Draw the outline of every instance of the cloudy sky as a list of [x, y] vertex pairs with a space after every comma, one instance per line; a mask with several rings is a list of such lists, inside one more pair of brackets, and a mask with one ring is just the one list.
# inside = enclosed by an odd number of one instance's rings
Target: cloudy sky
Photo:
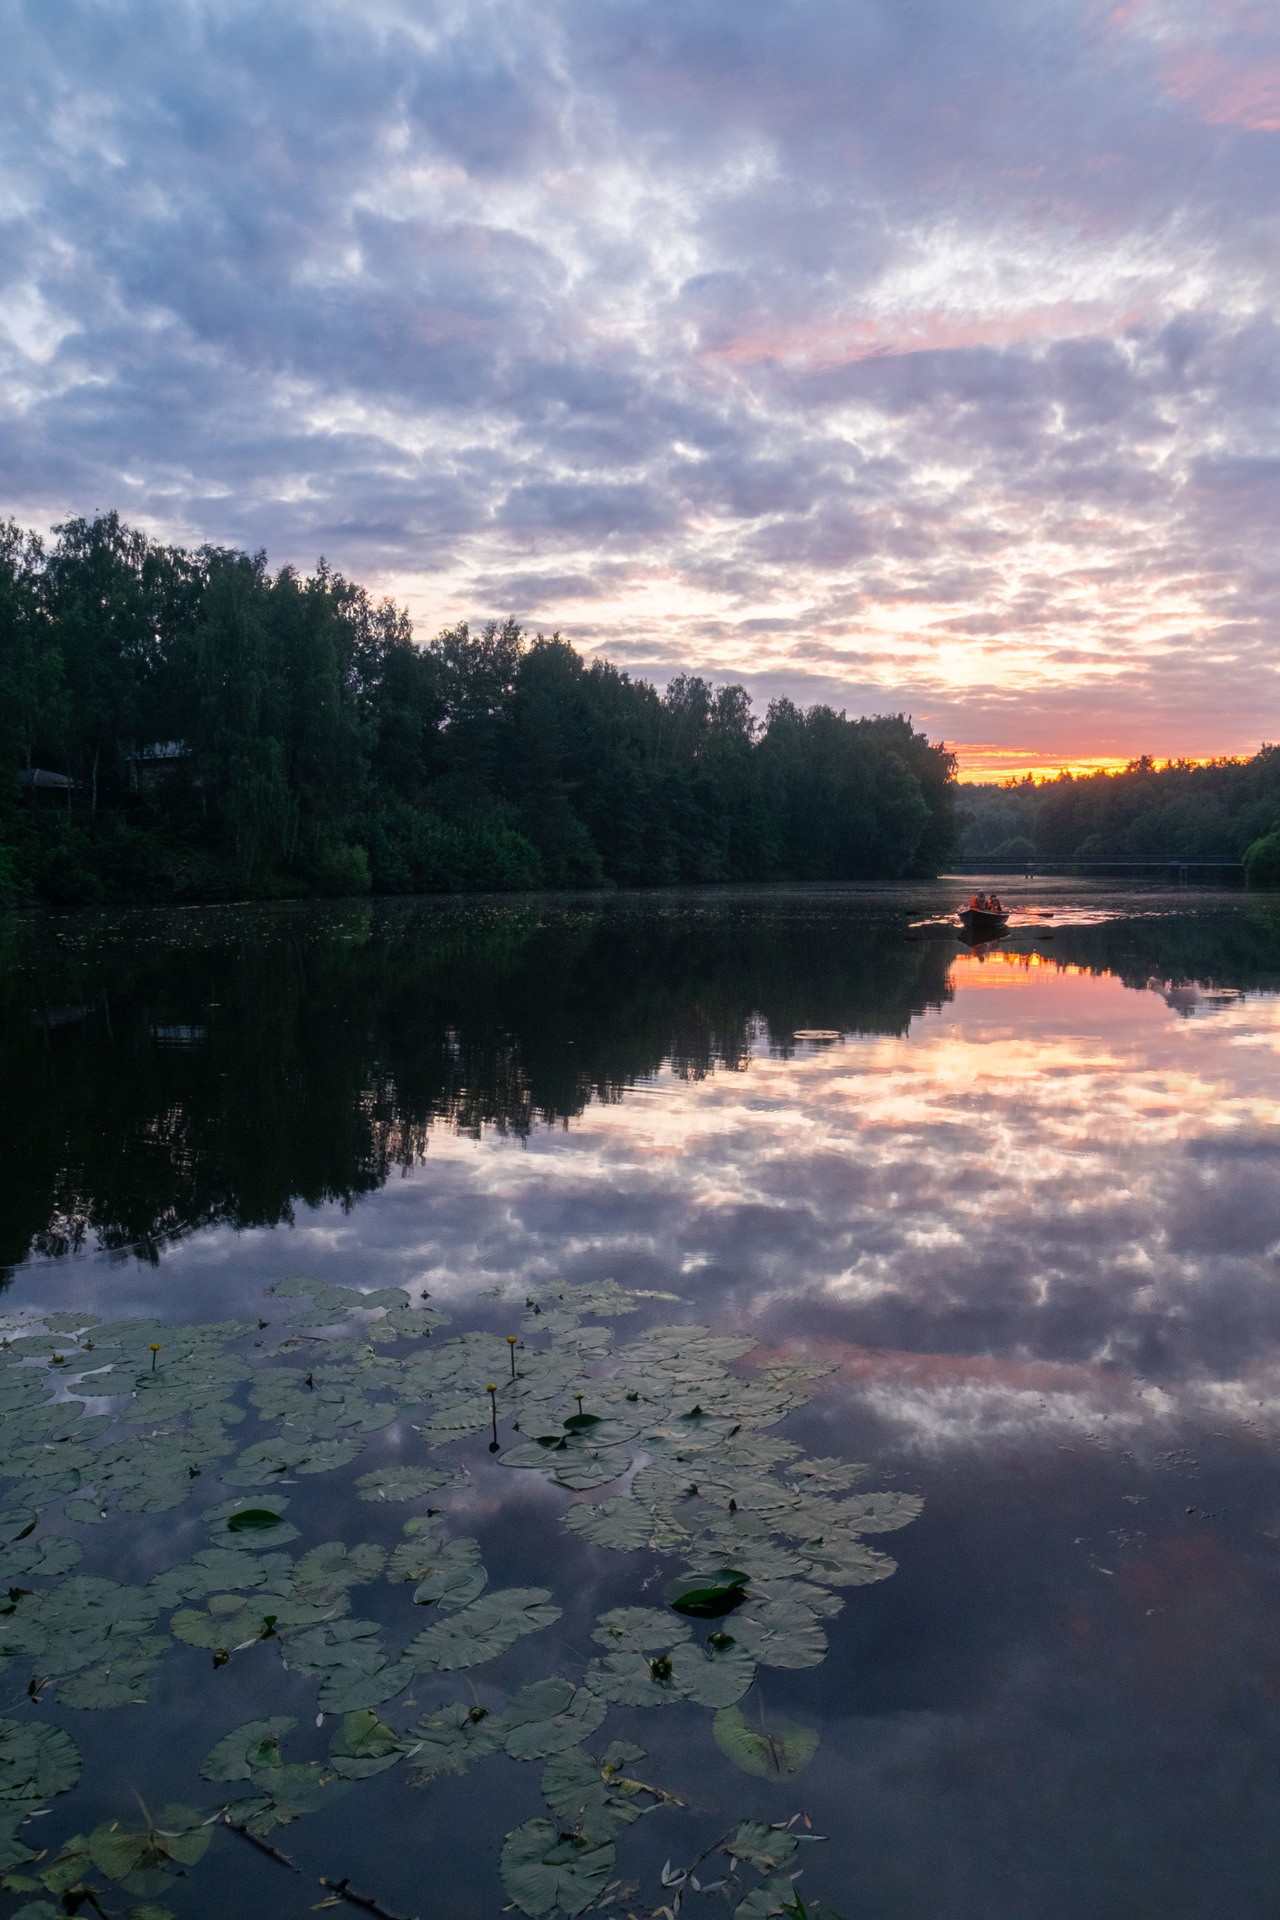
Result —
[[410, 605], [421, 638], [455, 617], [513, 613], [659, 680], [684, 667], [866, 712], [905, 707], [975, 773], [1129, 757], [1247, 751], [1280, 734], [1278, 655], [1280, 15], [1240, 0], [437, 0], [0, 0], [0, 509], [36, 527], [109, 506], [164, 536], [265, 547], [274, 563], [329, 560]]

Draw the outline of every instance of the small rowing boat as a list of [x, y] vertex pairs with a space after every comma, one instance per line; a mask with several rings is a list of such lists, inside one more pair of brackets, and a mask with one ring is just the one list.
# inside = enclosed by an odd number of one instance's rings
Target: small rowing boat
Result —
[[993, 912], [972, 908], [965, 908], [960, 911], [958, 917], [962, 928], [972, 939], [995, 939], [1007, 930], [1009, 915], [1007, 911]]

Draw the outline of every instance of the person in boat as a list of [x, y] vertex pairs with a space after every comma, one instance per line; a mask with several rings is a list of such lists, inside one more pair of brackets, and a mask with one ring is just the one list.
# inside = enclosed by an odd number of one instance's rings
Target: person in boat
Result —
[[986, 910], [994, 915], [1001, 915], [1004, 911], [998, 895], [993, 894], [988, 897], [988, 904]]
[[969, 911], [979, 912], [983, 910], [983, 896], [975, 892], [969, 903]]

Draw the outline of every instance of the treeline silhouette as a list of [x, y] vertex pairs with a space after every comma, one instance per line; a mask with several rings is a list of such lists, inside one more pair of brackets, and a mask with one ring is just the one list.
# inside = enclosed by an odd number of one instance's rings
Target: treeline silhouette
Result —
[[0, 1103], [0, 1267], [89, 1247], [150, 1252], [202, 1225], [267, 1226], [291, 1220], [295, 1204], [352, 1203], [425, 1155], [433, 1127], [526, 1134], [538, 1125], [567, 1124], [593, 1102], [611, 1102], [665, 1065], [686, 1078], [744, 1068], [760, 1049], [790, 1052], [797, 1026], [904, 1035], [914, 1015], [949, 998], [949, 949], [904, 941], [902, 915], [853, 923], [814, 900], [738, 903], [631, 910], [624, 897], [604, 905], [394, 901], [306, 904], [42, 921], [12, 918], [0, 931], [0, 1082], [15, 1096]]
[[[1075, 777], [1066, 772], [1050, 780], [1025, 779], [997, 785], [974, 785], [964, 788], [965, 823], [960, 851], [963, 856], [1011, 859], [1036, 856], [1046, 860], [1220, 860], [1238, 862], [1280, 830], [1280, 746], [1265, 745], [1250, 759], [1223, 759], [1200, 765], [1181, 762], [1159, 766], [1145, 755], [1122, 771]], [[1256, 876], [1270, 884], [1276, 880], [1255, 853]]]
[[413, 644], [407, 614], [320, 564], [313, 576], [268, 571], [264, 554], [164, 546], [110, 514], [61, 526], [51, 547], [12, 524], [0, 529], [0, 896], [62, 902], [651, 885], [766, 879], [839, 880], [933, 874], [955, 849], [953, 758], [899, 715], [851, 720], [829, 708], [776, 700], [758, 722], [745, 689], [682, 673], [662, 693], [598, 658], [589, 664], [557, 634], [528, 639], [513, 621], [450, 628], [425, 647]]

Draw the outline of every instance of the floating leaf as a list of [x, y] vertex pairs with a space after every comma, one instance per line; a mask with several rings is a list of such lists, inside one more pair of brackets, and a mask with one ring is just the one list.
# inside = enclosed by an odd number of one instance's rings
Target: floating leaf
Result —
[[379, 1773], [396, 1764], [405, 1750], [405, 1744], [394, 1730], [382, 1723], [373, 1709], [365, 1708], [347, 1713], [330, 1743], [330, 1761], [336, 1773], [346, 1779], [361, 1779]]
[[542, 1758], [576, 1745], [597, 1728], [607, 1713], [606, 1703], [591, 1691], [558, 1677], [532, 1683], [515, 1694], [506, 1711], [506, 1752], [517, 1760]]
[[427, 1627], [410, 1645], [405, 1654], [418, 1671], [446, 1671], [478, 1665], [506, 1650], [520, 1637], [551, 1624], [560, 1617], [561, 1609], [550, 1603], [550, 1593], [540, 1588], [513, 1588], [485, 1594], [464, 1609]]
[[211, 1749], [200, 1769], [202, 1776], [210, 1781], [232, 1781], [251, 1778], [256, 1769], [279, 1766], [280, 1762], [279, 1742], [298, 1724], [292, 1717], [278, 1716], [268, 1719], [245, 1723], [226, 1735]]
[[794, 1912], [796, 1897], [794, 1882], [796, 1875], [777, 1874], [771, 1877], [753, 1890], [735, 1909], [733, 1920], [772, 1920], [773, 1916]]
[[777, 1717], [769, 1723], [747, 1721], [739, 1706], [730, 1706], [719, 1711], [713, 1722], [713, 1735], [722, 1752], [743, 1771], [763, 1778], [776, 1779], [796, 1773], [811, 1759], [819, 1743], [818, 1733]]
[[58, 1692], [59, 1703], [83, 1709], [108, 1709], [145, 1700], [153, 1668], [168, 1649], [164, 1641], [131, 1642], [123, 1639], [118, 1649], [108, 1661], [75, 1674], [61, 1682]]
[[7, 1544], [24, 1539], [33, 1532], [38, 1522], [39, 1516], [38, 1509], [24, 1507], [5, 1510], [0, 1516], [0, 1543]]
[[564, 1517], [565, 1524], [576, 1533], [596, 1545], [620, 1551], [634, 1551], [649, 1545], [653, 1527], [653, 1518], [637, 1499], [614, 1496], [593, 1504], [582, 1503], [570, 1507]]
[[361, 1476], [356, 1483], [361, 1500], [401, 1502], [423, 1497], [449, 1484], [456, 1477], [450, 1471], [434, 1468], [410, 1466], [393, 1466], [379, 1469]]
[[665, 1654], [652, 1657], [633, 1651], [618, 1651], [590, 1661], [584, 1684], [604, 1701], [616, 1705], [642, 1707], [670, 1704], [682, 1697], [674, 1678], [673, 1660]]
[[468, 1537], [459, 1537], [440, 1547], [430, 1557], [413, 1595], [414, 1602], [419, 1605], [437, 1604], [441, 1613], [459, 1610], [477, 1598], [487, 1585], [488, 1574], [480, 1562], [478, 1542]]
[[419, 1722], [412, 1735], [418, 1749], [412, 1758], [412, 1779], [414, 1785], [424, 1785], [445, 1773], [461, 1774], [472, 1761], [499, 1750], [503, 1744], [506, 1720], [478, 1704], [456, 1701], [438, 1710]]
[[323, 1712], [346, 1714], [383, 1705], [395, 1697], [411, 1684], [414, 1674], [413, 1665], [406, 1657], [394, 1662], [385, 1660], [367, 1670], [346, 1666], [332, 1669], [326, 1673], [318, 1698], [318, 1705]]
[[123, 1883], [128, 1890], [143, 1893], [156, 1891], [155, 1878], [164, 1884], [164, 1869], [171, 1863], [184, 1867], [196, 1864], [208, 1848], [213, 1833], [207, 1815], [185, 1806], [172, 1805], [165, 1807], [154, 1824], [139, 1830], [129, 1830], [114, 1822], [101, 1825], [89, 1836], [88, 1851], [93, 1864], [109, 1878]]
[[380, 1575], [386, 1564], [387, 1556], [384, 1549], [370, 1542], [363, 1542], [350, 1548], [341, 1542], [330, 1542], [314, 1548], [298, 1561], [292, 1572], [292, 1584], [300, 1598], [328, 1605], [351, 1587], [369, 1583]]
[[582, 1912], [603, 1893], [615, 1865], [615, 1851], [611, 1843], [594, 1844], [578, 1835], [562, 1834], [554, 1823], [542, 1818], [528, 1820], [506, 1837], [499, 1864], [503, 1883], [512, 1900], [529, 1916], [542, 1916], [559, 1908], [572, 1917]]
[[73, 1740], [61, 1729], [41, 1722], [0, 1719], [0, 1802], [40, 1802], [75, 1787], [81, 1769], [81, 1757]]
[[742, 1824], [726, 1849], [735, 1859], [740, 1860], [762, 1874], [770, 1874], [790, 1860], [797, 1851], [798, 1842], [793, 1833], [752, 1820]]
[[742, 1604], [746, 1597], [747, 1572], [729, 1567], [719, 1567], [705, 1574], [688, 1574], [676, 1577], [664, 1590], [670, 1604], [677, 1612], [692, 1617], [705, 1619], [722, 1617]]
[[285, 1765], [256, 1770], [253, 1783], [257, 1791], [228, 1804], [227, 1811], [233, 1820], [255, 1835], [263, 1836], [305, 1814], [318, 1811], [347, 1790], [348, 1783], [314, 1763]]
[[820, 1664], [827, 1652], [826, 1635], [806, 1609], [767, 1605], [736, 1617], [733, 1624], [734, 1636], [756, 1661], [764, 1665], [786, 1669], [803, 1669]]
[[686, 1643], [672, 1649], [671, 1658], [673, 1683], [685, 1696], [704, 1706], [717, 1709], [732, 1705], [744, 1696], [754, 1682], [756, 1663], [747, 1647], [735, 1643], [721, 1649], [708, 1645]]
[[654, 1608], [624, 1607], [609, 1610], [599, 1616], [591, 1638], [598, 1644], [612, 1650], [647, 1653], [668, 1649], [689, 1638], [692, 1629], [682, 1621], [672, 1619], [669, 1613]]
[[580, 1833], [586, 1840], [599, 1844], [608, 1841], [619, 1827], [637, 1820], [643, 1808], [636, 1802], [643, 1786], [622, 1771], [644, 1757], [644, 1750], [630, 1742], [613, 1742], [599, 1761], [583, 1749], [575, 1747], [550, 1759], [540, 1781], [543, 1797], [564, 1828]]

